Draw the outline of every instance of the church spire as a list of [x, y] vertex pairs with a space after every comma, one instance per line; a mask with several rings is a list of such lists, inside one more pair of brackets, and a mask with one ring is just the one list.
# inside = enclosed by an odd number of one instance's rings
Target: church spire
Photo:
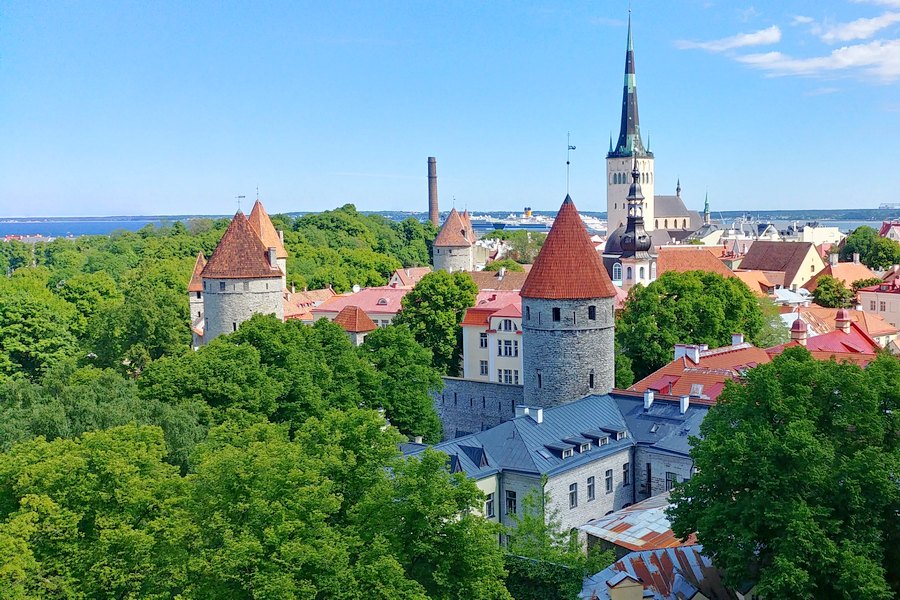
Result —
[[708, 225], [711, 223], [710, 208], [708, 198], [708, 192], [707, 190], [705, 198], [703, 218], [704, 218], [704, 224]]
[[633, 158], [632, 181], [627, 199], [628, 215], [625, 231], [621, 239], [622, 258], [638, 257], [645, 258], [652, 245], [650, 238], [645, 229], [643, 215], [645, 197], [642, 192], [640, 183], [641, 175], [639, 170], [637, 156]]
[[614, 150], [610, 152], [609, 156], [653, 156], [650, 152], [644, 148], [640, 134], [638, 106], [635, 73], [633, 45], [630, 14], [629, 12], [627, 44], [622, 109], [620, 131], [618, 141]]

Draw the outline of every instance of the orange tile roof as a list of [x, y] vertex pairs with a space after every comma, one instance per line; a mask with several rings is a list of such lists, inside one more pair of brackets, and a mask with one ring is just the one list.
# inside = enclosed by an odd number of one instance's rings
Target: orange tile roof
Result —
[[202, 251], [197, 254], [197, 256], [191, 278], [188, 287], [188, 292], [203, 292], [202, 276], [202, 272], [207, 262]]
[[876, 279], [879, 277], [862, 263], [844, 262], [834, 265], [828, 264], [807, 283], [803, 287], [812, 293], [817, 287], [817, 283], [820, 276], [827, 275], [831, 276], [841, 281], [845, 287], [849, 288], [853, 282], [864, 279]]
[[716, 255], [708, 249], [702, 246], [678, 246], [676, 247], [662, 247], [658, 248], [657, 269], [658, 276], [670, 271], [678, 272], [697, 271], [703, 271], [715, 273], [729, 278], [735, 274], [721, 262]]
[[260, 201], [257, 199], [248, 218], [250, 225], [257, 234], [266, 248], [272, 247], [276, 248], [276, 257], [280, 259], [286, 259], [288, 255], [282, 241], [264, 208]]
[[746, 284], [755, 295], [760, 296], [769, 296], [769, 290], [772, 290], [775, 286], [767, 277], [765, 272], [757, 270], [735, 270], [734, 275]]
[[474, 237], [471, 233], [471, 225], [467, 224], [467, 220], [463, 217], [453, 208], [445, 221], [434, 242], [433, 246], [444, 247], [470, 247], [475, 241]]
[[490, 316], [497, 310], [492, 308], [469, 308], [466, 312], [460, 326], [467, 326], [488, 327]]
[[702, 395], [697, 401], [701, 403], [714, 403], [724, 387], [726, 381], [739, 379], [743, 371], [759, 364], [769, 363], [771, 359], [766, 350], [755, 347], [747, 342], [739, 345], [701, 351], [699, 361], [695, 362], [686, 356], [676, 359], [632, 385], [629, 389], [642, 392], [651, 389], [655, 391], [676, 396], [689, 395], [699, 389]]
[[[839, 309], [822, 307], [815, 305], [805, 307], [783, 307], [782, 314], [791, 313], [795, 314], [804, 321], [813, 332], [817, 335], [828, 333], [836, 329], [836, 316]], [[897, 334], [899, 330], [879, 316], [860, 310], [846, 309], [852, 322], [856, 323], [860, 328], [870, 336], [880, 336]]]
[[528, 272], [518, 272], [506, 271], [501, 278], [499, 271], [494, 272], [490, 271], [470, 271], [469, 274], [480, 290], [489, 290], [520, 291], [528, 276]]
[[[848, 361], [864, 366], [875, 359], [880, 347], [858, 324], [851, 321], [849, 334], [838, 330], [807, 338], [805, 345], [815, 359], [822, 360], [834, 359], [839, 362]], [[801, 345], [796, 340], [767, 349], [766, 352], [772, 356], [781, 354], [785, 348]]]
[[377, 327], [368, 315], [359, 307], [348, 305], [343, 308], [334, 319], [334, 323], [338, 324], [346, 331], [352, 333], [363, 333], [375, 330]]
[[616, 288], [612, 283], [571, 198], [567, 195], [559, 211], [543, 246], [529, 272], [521, 291], [522, 297], [548, 299], [568, 299], [613, 298], [616, 294]]
[[250, 225], [245, 215], [238, 211], [220, 241], [202, 272], [202, 277], [219, 279], [238, 278], [244, 279], [265, 278], [282, 278], [282, 271], [276, 266], [271, 266], [268, 260], [268, 251]]

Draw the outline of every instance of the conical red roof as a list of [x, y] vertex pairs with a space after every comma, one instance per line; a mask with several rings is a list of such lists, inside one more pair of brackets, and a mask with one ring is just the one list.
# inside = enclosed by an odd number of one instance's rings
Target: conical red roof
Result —
[[277, 266], [271, 266], [268, 259], [268, 251], [242, 212], [238, 211], [232, 221], [202, 272], [202, 278], [280, 278], [283, 274]]
[[334, 323], [338, 324], [346, 331], [350, 333], [366, 333], [375, 330], [377, 327], [370, 317], [360, 308], [357, 306], [348, 305], [343, 308], [334, 319]]
[[266, 248], [271, 247], [276, 248], [276, 257], [286, 259], [288, 255], [279, 235], [260, 201], [256, 200], [248, 219], [251, 226], [261, 240]]
[[616, 289], [609, 277], [571, 198], [567, 194], [544, 244], [535, 261], [521, 290], [521, 296], [527, 298], [552, 299], [571, 299], [610, 298], [615, 296]]
[[466, 247], [471, 246], [474, 241], [469, 239], [469, 231], [471, 227], [467, 225], [463, 217], [454, 208], [450, 212], [434, 242], [434, 246], [443, 247]]
[[202, 272], [207, 263], [207, 262], [202, 251], [200, 251], [196, 259], [194, 269], [188, 287], [188, 292], [203, 292], [202, 276], [201, 278]]

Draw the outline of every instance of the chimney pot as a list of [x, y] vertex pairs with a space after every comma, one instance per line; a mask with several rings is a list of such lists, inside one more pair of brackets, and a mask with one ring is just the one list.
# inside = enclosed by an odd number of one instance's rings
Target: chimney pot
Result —
[[649, 389], [644, 391], [643, 396], [644, 402], [643, 406], [645, 411], [648, 411], [651, 407], [654, 401], [654, 391]]
[[414, 439], [414, 443], [418, 444], [422, 444], [423, 442], [423, 436], [415, 436]]
[[830, 253], [829, 256], [829, 265], [834, 266], [838, 264], [839, 255], [836, 253]]
[[731, 337], [732, 339], [732, 346], [736, 346], [740, 345], [744, 343], [744, 335], [741, 333], [733, 333]]
[[690, 402], [690, 395], [682, 395], [680, 398], [680, 413], [685, 414], [689, 408]]
[[543, 421], [543, 408], [539, 407], [532, 407], [530, 410], [530, 416], [537, 424], [541, 424]]
[[276, 247], [268, 247], [268, 261], [271, 268], [278, 268], [276, 253]]
[[853, 261], [856, 265], [857, 264], [860, 262], [860, 254], [858, 253], [853, 253]]

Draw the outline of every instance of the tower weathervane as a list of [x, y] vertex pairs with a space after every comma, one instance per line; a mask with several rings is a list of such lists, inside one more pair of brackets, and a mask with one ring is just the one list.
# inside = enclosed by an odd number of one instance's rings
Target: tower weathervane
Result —
[[241, 209], [241, 199], [245, 199], [247, 197], [244, 195], [239, 195], [235, 197], [237, 201], [238, 211], [242, 210]]
[[570, 153], [571, 151], [576, 149], [576, 147], [570, 143], [570, 132], [567, 132], [567, 159], [566, 163], [567, 167], [566, 172], [566, 191], [568, 197], [569, 191]]

